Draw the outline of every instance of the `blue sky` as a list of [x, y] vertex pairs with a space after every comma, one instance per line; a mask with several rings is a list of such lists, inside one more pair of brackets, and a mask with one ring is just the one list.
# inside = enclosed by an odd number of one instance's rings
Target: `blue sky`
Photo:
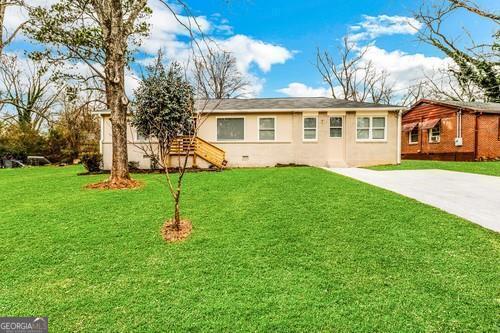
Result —
[[[418, 9], [419, 1], [377, 0], [345, 1], [329, 0], [291, 1], [283, 0], [251, 0], [247, 1], [217, 1], [192, 1], [191, 6], [200, 14], [220, 13], [233, 28], [234, 33], [247, 35], [253, 38], [284, 47], [294, 52], [294, 56], [283, 64], [275, 64], [268, 73], [263, 73], [253, 66], [252, 70], [266, 80], [260, 95], [264, 97], [283, 96], [278, 90], [293, 82], [300, 82], [312, 87], [321, 87], [322, 83], [313, 66], [316, 48], [335, 48], [343, 36], [349, 31], [349, 27], [364, 21], [364, 15], [376, 17], [382, 15], [411, 17], [413, 12]], [[382, 36], [365, 42], [374, 42], [377, 47], [390, 52], [399, 50], [411, 54], [419, 53], [426, 57], [445, 57], [439, 51], [428, 45], [418, 42], [415, 35], [407, 34], [396, 34], [388, 36]], [[447, 31], [456, 36], [463, 35], [462, 24], [477, 38], [490, 38], [492, 29], [489, 23], [464, 13], [453, 16], [453, 23], [446, 26]], [[500, 8], [497, 1], [482, 1], [479, 3], [487, 8]]]
[[[418, 42], [413, 29], [409, 29], [404, 20], [410, 20], [420, 1], [416, 0], [360, 0], [356, 1], [320, 0], [299, 1], [295, 0], [189, 0], [188, 4], [209, 36], [217, 40], [222, 47], [235, 54], [241, 71], [247, 76], [252, 84], [251, 95], [262, 97], [301, 96], [325, 96], [328, 92], [314, 66], [316, 48], [333, 49], [338, 46], [342, 37], [348, 32], [352, 34], [364, 33], [364, 37], [357, 42], [360, 46], [372, 45], [368, 57], [378, 68], [389, 71], [397, 89], [401, 91], [432, 70], [449, 65], [449, 59], [431, 46]], [[164, 49], [169, 58], [182, 61], [187, 55], [186, 33], [157, 0], [148, 0], [153, 10], [151, 35], [138, 50], [138, 64], [134, 64], [128, 74], [130, 92], [136, 86], [137, 68], [153, 57], [158, 48]], [[491, 23], [462, 12], [453, 16], [445, 26], [446, 32], [465, 41], [462, 26], [466, 27], [478, 41], [490, 38], [494, 29]], [[22, 52], [33, 47], [21, 36], [7, 51]], [[7, 25], [13, 26], [22, 19], [20, 11], [8, 12]], [[478, 3], [488, 9], [500, 10], [500, 1], [482, 0]], [[37, 4], [50, 4], [58, 0], [28, 0]], [[355, 26], [362, 26], [357, 30], [353, 30]]]

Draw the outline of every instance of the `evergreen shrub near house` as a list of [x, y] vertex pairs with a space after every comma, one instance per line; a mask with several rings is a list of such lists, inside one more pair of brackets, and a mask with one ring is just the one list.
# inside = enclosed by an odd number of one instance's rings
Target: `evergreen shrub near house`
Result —
[[81, 154], [80, 158], [83, 165], [87, 170], [89, 172], [96, 172], [100, 171], [102, 159], [102, 155], [100, 153], [96, 152], [85, 152]]

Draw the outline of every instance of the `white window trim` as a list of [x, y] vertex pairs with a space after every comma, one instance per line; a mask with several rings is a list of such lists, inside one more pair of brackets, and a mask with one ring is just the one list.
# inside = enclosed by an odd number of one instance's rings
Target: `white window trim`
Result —
[[[302, 121], [302, 130], [303, 138], [302, 136], [303, 141], [308, 142], [314, 142], [318, 141], [318, 123], [319, 119], [317, 115], [304, 115]], [[305, 136], [305, 130], [304, 123], [306, 118], [315, 118], [316, 120], [315, 134], [315, 138], [313, 139], [306, 139]], [[312, 128], [306, 128], [309, 129], [314, 129]]]
[[[359, 115], [357, 116], [356, 117], [356, 142], [386, 142], [387, 140], [387, 130], [388, 132], [387, 123], [387, 115]], [[373, 139], [373, 118], [384, 118], [384, 138], [380, 139]], [[359, 128], [358, 125], [358, 118], [369, 118], [369, 125], [368, 129], [369, 133], [369, 138], [367, 139], [358, 139], [357, 132], [358, 129], [367, 129], [365, 128]], [[374, 129], [383, 129], [378, 127]]]
[[419, 143], [420, 135], [418, 127], [417, 128], [418, 134], [417, 141], [412, 141], [412, 137], [411, 134], [413, 130], [409, 131], [408, 134], [408, 144], [411, 145], [415, 145]]
[[[246, 135], [246, 117], [244, 116], [218, 116], [217, 118], [216, 116], [216, 121], [215, 125], [216, 127], [216, 131], [215, 136], [216, 134], [216, 140], [215, 142], [227, 143], [236, 142], [241, 142], [245, 141]], [[230, 118], [234, 118], [243, 119], [243, 139], [235, 139], [219, 140], [218, 135], [218, 119], [227, 119]]]
[[[428, 129], [428, 142], [432, 144], [439, 143], [440, 143], [441, 131], [441, 122], [439, 122], [432, 128]], [[432, 129], [436, 127], [437, 126], [439, 126], [439, 135], [437, 137], [439, 138], [435, 141], [431, 140], [432, 134]]]
[[[257, 118], [257, 137], [258, 141], [263, 142], [273, 142], [277, 141], [277, 117], [275, 116], [260, 116], [258, 117]], [[260, 137], [260, 129], [261, 131], [260, 124], [260, 119], [266, 119], [269, 118], [273, 118], [274, 120], [274, 140], [261, 140]], [[270, 130], [268, 129], [263, 129], [266, 130]]]
[[[334, 139], [342, 139], [344, 136], [344, 117], [340, 115], [330, 115], [328, 120], [329, 122], [329, 138]], [[341, 120], [342, 122], [340, 127], [332, 127], [331, 124], [331, 118], [341, 118]], [[330, 133], [332, 128], [340, 128], [341, 130], [341, 136], [339, 137], [332, 137]]]

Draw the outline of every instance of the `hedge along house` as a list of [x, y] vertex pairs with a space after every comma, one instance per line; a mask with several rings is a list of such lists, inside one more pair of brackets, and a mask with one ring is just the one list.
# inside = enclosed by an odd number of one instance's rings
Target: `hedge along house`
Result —
[[[402, 107], [367, 103], [353, 102], [328, 98], [265, 98], [261, 99], [229, 99], [196, 103], [204, 106], [203, 110], [213, 110], [205, 113], [203, 123], [200, 127], [191, 162], [198, 167], [222, 166], [235, 167], [264, 167], [282, 164], [299, 164], [324, 167], [366, 166], [384, 164], [396, 164], [400, 162], [400, 140]], [[152, 167], [152, 163], [139, 147], [146, 143], [133, 128], [129, 128], [129, 160], [139, 163], [140, 168], [148, 169]], [[99, 113], [101, 117], [101, 151], [105, 170], [110, 168], [112, 154], [110, 117], [107, 112]], [[172, 158], [173, 163], [177, 162], [177, 158]]]
[[411, 107], [403, 116], [402, 147], [402, 158], [407, 159], [423, 159], [463, 161], [468, 161], [500, 158], [500, 103], [470, 103], [451, 101], [438, 101], [423, 99]]

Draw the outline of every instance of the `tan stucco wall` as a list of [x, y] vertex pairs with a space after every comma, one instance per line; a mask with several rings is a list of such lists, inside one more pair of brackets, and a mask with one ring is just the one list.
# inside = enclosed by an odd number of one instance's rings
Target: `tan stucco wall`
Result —
[[[400, 120], [397, 112], [382, 112], [378, 113], [372, 112], [367, 113], [361, 112], [348, 112], [346, 118], [346, 133], [347, 145], [346, 149], [347, 153], [346, 159], [348, 166], [367, 166], [389, 164], [398, 164], [398, 146], [399, 140], [398, 123]], [[356, 118], [363, 115], [370, 116], [386, 116], [387, 122], [387, 129], [386, 140], [375, 142], [365, 142], [356, 140]]]
[[[253, 167], [272, 166], [291, 163], [325, 167], [365, 166], [381, 164], [396, 164], [398, 160], [398, 121], [397, 112], [331, 112], [305, 112], [257, 113], [251, 114], [247, 113], [213, 114], [207, 117], [199, 131], [199, 136], [225, 151], [229, 167]], [[387, 117], [387, 140], [380, 142], [356, 142], [356, 114], [361, 115], [383, 115]], [[245, 117], [245, 131], [244, 140], [232, 142], [217, 142], [217, 121], [217, 117]], [[271, 142], [258, 140], [258, 117], [271, 116], [276, 117], [276, 139]], [[129, 128], [129, 161], [139, 161], [141, 168], [150, 168], [150, 162], [139, 148], [140, 144], [133, 129]], [[108, 116], [103, 116], [102, 150], [105, 169], [109, 169], [111, 165], [111, 125]], [[314, 141], [303, 141], [303, 116], [318, 116], [318, 139]], [[330, 116], [343, 116], [343, 138], [329, 138], [329, 120]], [[208, 167], [207, 163], [198, 160], [199, 167]]]

